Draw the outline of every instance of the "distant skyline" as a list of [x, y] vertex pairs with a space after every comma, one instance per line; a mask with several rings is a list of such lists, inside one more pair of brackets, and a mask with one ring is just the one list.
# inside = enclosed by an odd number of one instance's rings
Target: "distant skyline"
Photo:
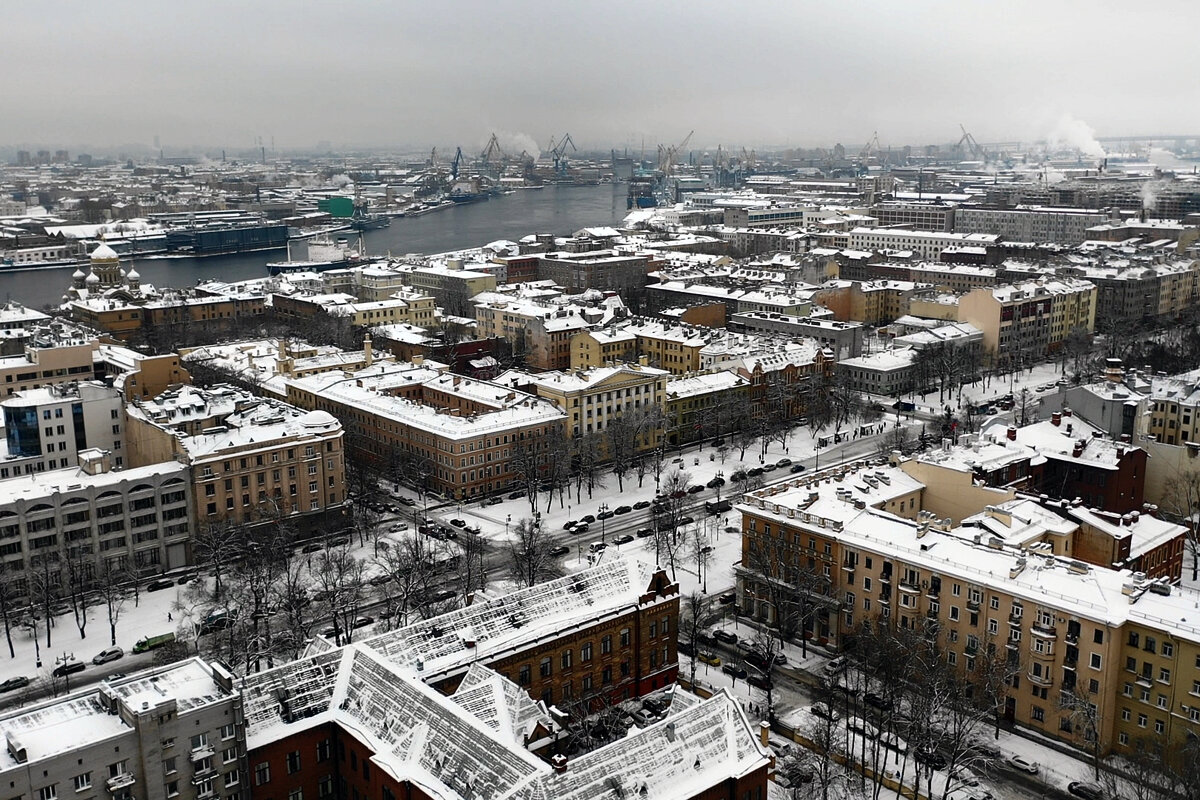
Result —
[[1200, 133], [1195, 75], [1200, 74], [1200, 51], [1178, 39], [1200, 19], [1200, 6], [1176, 0], [1137, 4], [1057, 0], [992, 2], [852, 0], [833, 2], [549, 2], [544, 0], [314, 3], [212, 1], [190, 4], [111, 0], [101, 5], [61, 2], [6, 5], [2, 38], [8, 70], [0, 145], [80, 149], [160, 142], [165, 149], [204, 147], [308, 149], [325, 140], [336, 149], [372, 147], [414, 151], [437, 143], [478, 150], [495, 130], [506, 150], [545, 149], [551, 138], [569, 132], [580, 149], [639, 148], [678, 142], [695, 129], [691, 150], [728, 146], [861, 146], [877, 131], [883, 147], [957, 142], [961, 122], [980, 142], [1037, 140], [1058, 136]]

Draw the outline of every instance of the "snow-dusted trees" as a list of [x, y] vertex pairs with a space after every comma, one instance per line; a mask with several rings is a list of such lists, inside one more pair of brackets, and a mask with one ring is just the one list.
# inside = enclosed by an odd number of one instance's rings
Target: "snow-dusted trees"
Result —
[[513, 576], [519, 586], [532, 586], [558, 576], [558, 561], [550, 554], [555, 545], [553, 538], [538, 524], [533, 520], [526, 518], [518, 521], [511, 526], [511, 533], [508, 545], [508, 561]]

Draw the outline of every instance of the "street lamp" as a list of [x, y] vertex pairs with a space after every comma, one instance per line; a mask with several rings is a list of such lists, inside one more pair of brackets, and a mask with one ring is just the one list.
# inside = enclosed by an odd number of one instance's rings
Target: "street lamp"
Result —
[[511, 521], [511, 513], [506, 516], [506, 539], [508, 538], [509, 530], [509, 525]]
[[601, 503], [598, 509], [598, 516], [600, 520], [602, 528], [602, 543], [605, 543], [605, 530], [606, 514], [609, 508], [608, 503]]

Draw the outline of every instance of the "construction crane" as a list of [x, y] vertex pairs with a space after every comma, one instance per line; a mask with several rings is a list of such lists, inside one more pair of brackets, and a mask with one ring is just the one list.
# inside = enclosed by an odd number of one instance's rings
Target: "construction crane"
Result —
[[955, 146], [955, 150], [961, 152], [964, 150], [964, 146], [973, 159], [987, 161], [988, 155], [984, 148], [978, 144], [974, 137], [965, 128], [960, 122], [960, 128], [962, 132], [962, 136]]
[[452, 162], [450, 172], [452, 180], [456, 180], [459, 175], [460, 167], [464, 161], [464, 157], [460, 147], [458, 147]]
[[872, 138], [864, 147], [860, 154], [860, 159], [864, 161], [868, 159], [874, 155], [878, 155], [881, 149], [877, 131], [875, 131]]
[[574, 153], [577, 149], [568, 132], [556, 144], [551, 147], [551, 152], [553, 156], [555, 172], [561, 176], [566, 174], [568, 163], [566, 155], [568, 144]]

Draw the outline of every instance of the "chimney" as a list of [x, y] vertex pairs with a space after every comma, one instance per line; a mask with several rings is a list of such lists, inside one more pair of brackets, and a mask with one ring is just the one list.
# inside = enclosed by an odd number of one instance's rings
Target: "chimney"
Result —
[[1051, 422], [1053, 426], [1058, 427], [1061, 425], [1062, 414], [1059, 412], [1053, 412], [1051, 418]]
[[1084, 448], [1083, 443], [1076, 441], [1073, 448], [1072, 455], [1073, 458], [1078, 458], [1082, 455]]
[[769, 741], [770, 723], [766, 721], [762, 721], [759, 725], [760, 733], [760, 743], [764, 748], [769, 746]]
[[1006, 433], [1008, 441], [1016, 441], [1017, 437], [1017, 428], [1014, 426], [1009, 426]]
[[1069, 418], [1073, 416], [1072, 410], [1068, 407], [1064, 407], [1062, 410], [1062, 415]]
[[567, 768], [568, 760], [567, 756], [560, 754], [555, 754], [551, 759], [551, 765], [555, 773], [565, 773]]
[[364, 363], [366, 367], [372, 366], [373, 360], [372, 340], [370, 334], [367, 334], [364, 338], [363, 348], [364, 356]]

